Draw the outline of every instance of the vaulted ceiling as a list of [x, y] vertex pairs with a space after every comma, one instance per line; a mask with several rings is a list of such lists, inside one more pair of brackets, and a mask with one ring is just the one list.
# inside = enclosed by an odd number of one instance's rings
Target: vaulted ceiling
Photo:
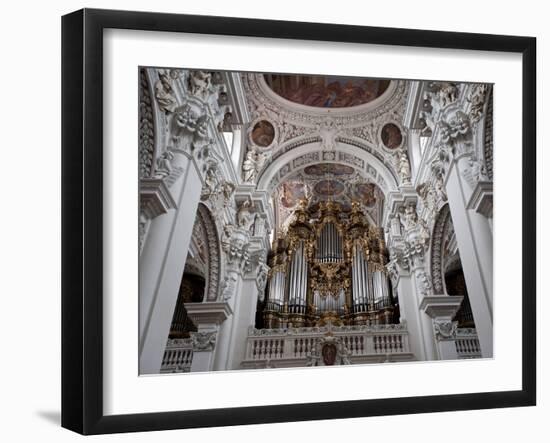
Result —
[[406, 146], [406, 132], [402, 125], [403, 115], [409, 86], [407, 82], [382, 79], [306, 75], [245, 73], [241, 75], [252, 121], [247, 130], [247, 150], [253, 150], [266, 159], [258, 172], [257, 183], [262, 182], [272, 196], [273, 209], [278, 229], [285, 229], [289, 219], [300, 199], [307, 198], [312, 206], [328, 199], [341, 203], [343, 210], [347, 210], [353, 200], [361, 203], [373, 223], [380, 225], [383, 219], [385, 194], [399, 184], [399, 156]]

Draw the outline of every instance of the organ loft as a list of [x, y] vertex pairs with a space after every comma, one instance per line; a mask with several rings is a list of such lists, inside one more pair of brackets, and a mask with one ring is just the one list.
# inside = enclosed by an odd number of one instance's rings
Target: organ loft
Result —
[[269, 328], [312, 326], [322, 326], [329, 322], [335, 325], [373, 325], [393, 323], [397, 312], [386, 270], [388, 254], [381, 229], [369, 225], [358, 201], [351, 202], [351, 210], [345, 212], [339, 203], [330, 200], [313, 206], [305, 199], [300, 201], [287, 232], [273, 242], [267, 299], [263, 311], [264, 325]]

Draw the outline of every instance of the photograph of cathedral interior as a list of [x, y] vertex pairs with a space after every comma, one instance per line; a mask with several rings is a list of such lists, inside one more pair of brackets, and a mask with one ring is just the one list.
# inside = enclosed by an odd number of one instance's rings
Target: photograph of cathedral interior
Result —
[[433, 80], [406, 80], [142, 67], [139, 71], [139, 374], [152, 374], [485, 358], [493, 357], [493, 140], [492, 135], [493, 85]]

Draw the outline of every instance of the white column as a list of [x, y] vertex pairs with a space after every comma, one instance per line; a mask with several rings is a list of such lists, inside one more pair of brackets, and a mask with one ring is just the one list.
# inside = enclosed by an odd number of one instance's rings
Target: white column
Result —
[[404, 270], [397, 266], [397, 277], [396, 288], [399, 299], [401, 322], [405, 321], [407, 325], [407, 329], [409, 333], [410, 349], [416, 359], [422, 361], [428, 359], [424, 339], [424, 325], [422, 324], [421, 315], [425, 315], [419, 309], [419, 303], [416, 295], [415, 284], [409, 272]]
[[426, 313], [432, 320], [434, 340], [436, 344], [437, 358], [440, 360], [452, 360], [458, 358], [455, 341], [456, 337], [457, 322], [452, 320], [461, 306], [464, 296], [435, 295], [433, 296], [425, 296], [421, 303], [420, 309]]
[[185, 168], [181, 178], [172, 186], [172, 191], [176, 196], [177, 209], [171, 211], [152, 220], [149, 232], [140, 257], [139, 280], [140, 278], [139, 311], [140, 348], [139, 363], [141, 374], [155, 374], [159, 372], [173, 314], [177, 299], [186, 260], [202, 186], [201, 180], [194, 163], [182, 158], [179, 166]]
[[211, 351], [206, 351], [200, 350], [202, 351], [193, 351], [193, 358], [190, 370], [192, 372], [208, 372], [212, 370], [213, 352]]
[[460, 254], [470, 302], [483, 358], [489, 358], [493, 357], [493, 316], [492, 309], [493, 285], [492, 281], [493, 261], [492, 234], [489, 220], [482, 215], [466, 208], [467, 204], [472, 192], [472, 188], [461, 174], [462, 170], [469, 167], [467, 159], [463, 157], [452, 164], [448, 174], [446, 187], [450, 210], [453, 221], [458, 247]]
[[254, 321], [250, 317], [250, 312], [252, 303], [256, 308], [256, 299], [257, 293], [254, 279], [246, 281], [240, 275], [236, 286], [237, 290], [231, 300], [234, 314], [225, 328], [222, 335], [224, 343], [220, 342], [223, 347], [220, 351], [220, 355], [216, 357], [216, 370], [238, 369], [244, 357], [248, 327], [254, 325]]

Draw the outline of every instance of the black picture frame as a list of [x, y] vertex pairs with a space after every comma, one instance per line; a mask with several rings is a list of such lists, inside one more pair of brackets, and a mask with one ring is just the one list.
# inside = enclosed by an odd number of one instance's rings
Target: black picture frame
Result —
[[[62, 17], [62, 426], [83, 434], [95, 434], [326, 419], [525, 406], [536, 405], [536, 75], [536, 38], [525, 37], [415, 30], [188, 15], [84, 9]], [[522, 389], [515, 391], [310, 403], [106, 416], [103, 412], [103, 298], [103, 213], [102, 208], [103, 138], [103, 31], [108, 28], [309, 40], [517, 53], [522, 54], [522, 182], [523, 186], [522, 229]]]

